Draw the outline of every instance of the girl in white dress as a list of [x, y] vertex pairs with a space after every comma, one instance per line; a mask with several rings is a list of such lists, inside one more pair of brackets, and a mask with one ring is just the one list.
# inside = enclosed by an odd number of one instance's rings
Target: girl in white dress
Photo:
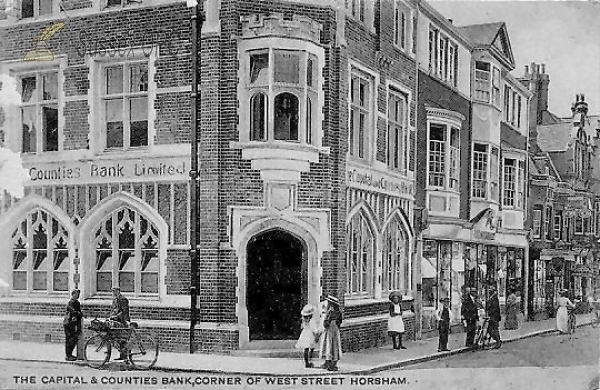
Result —
[[394, 349], [406, 349], [402, 343], [402, 336], [405, 331], [405, 328], [402, 317], [402, 310], [400, 302], [401, 294], [397, 291], [393, 291], [389, 297], [390, 301], [389, 308], [389, 312], [390, 316], [388, 320], [388, 332], [392, 339]]
[[575, 305], [568, 299], [567, 294], [568, 290], [562, 290], [560, 294], [561, 296], [557, 299], [558, 304], [558, 308], [556, 316], [556, 324], [557, 330], [563, 333], [568, 333], [568, 309], [574, 309]]
[[301, 312], [302, 320], [302, 325], [301, 323], [302, 330], [296, 345], [296, 349], [304, 349], [305, 368], [309, 368], [313, 367], [311, 360], [314, 349], [318, 346], [320, 334], [319, 325], [319, 319], [318, 312], [315, 316], [315, 306], [308, 304], [304, 306]]

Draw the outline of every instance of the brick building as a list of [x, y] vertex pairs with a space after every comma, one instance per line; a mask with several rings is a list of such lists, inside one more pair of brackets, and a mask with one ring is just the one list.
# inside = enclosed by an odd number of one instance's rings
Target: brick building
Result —
[[25, 340], [59, 340], [63, 338], [62, 319], [70, 289], [80, 287], [83, 310], [88, 318], [107, 316], [111, 305], [111, 285], [118, 284], [131, 303], [131, 317], [159, 337], [162, 349], [185, 349], [189, 325], [189, 219], [190, 49], [189, 11], [184, 2], [164, 1], [125, 2], [109, 0], [31, 1], [4, 1], [0, 23], [0, 73], [14, 81], [22, 100], [3, 106], [0, 122], [4, 147], [20, 152], [31, 179], [26, 185], [24, 198], [16, 200], [4, 192], [0, 208], [0, 250], [7, 255], [0, 265], [0, 278], [10, 284], [9, 296], [0, 298], [0, 333], [2, 337]]
[[[377, 345], [386, 341], [388, 292], [398, 290], [403, 293], [407, 337], [415, 337], [415, 316], [411, 309], [416, 290], [413, 218], [416, 109], [416, 11], [411, 3], [357, 1], [348, 6], [336, 1], [253, 1], [223, 0], [208, 1], [201, 33], [200, 178], [200, 321], [196, 328], [196, 349], [207, 351], [251, 348], [254, 340], [297, 337], [298, 313], [306, 302], [317, 303], [322, 295], [333, 294], [341, 299], [346, 317], [341, 331], [345, 350]], [[118, 283], [130, 301], [133, 319], [156, 334], [163, 348], [185, 351], [188, 347], [190, 264], [189, 256], [190, 66], [190, 10], [183, 1], [151, 0], [132, 3], [118, 0], [44, 2], [34, 1], [8, 2], [0, 26], [0, 72], [14, 78], [22, 100], [2, 113], [0, 121], [6, 147], [21, 152], [31, 177], [21, 200], [2, 195], [0, 249], [11, 254], [12, 261], [1, 264], [0, 277], [10, 284], [9, 296], [1, 298], [0, 327], [2, 337], [37, 340], [62, 338], [62, 314], [71, 288], [80, 287], [83, 310], [88, 317], [107, 315], [110, 305], [110, 286]], [[44, 30], [60, 21], [66, 24], [42, 45], [32, 45]]]

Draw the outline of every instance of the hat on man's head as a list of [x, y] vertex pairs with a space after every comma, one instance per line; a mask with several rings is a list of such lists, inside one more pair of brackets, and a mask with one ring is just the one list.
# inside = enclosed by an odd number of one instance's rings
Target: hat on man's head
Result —
[[334, 304], [339, 305], [339, 299], [331, 295], [328, 295], [324, 298], [329, 302], [334, 303]]
[[315, 311], [315, 307], [314, 306], [310, 304], [306, 304], [303, 308], [301, 312], [301, 315], [304, 316], [308, 316], [313, 315]]

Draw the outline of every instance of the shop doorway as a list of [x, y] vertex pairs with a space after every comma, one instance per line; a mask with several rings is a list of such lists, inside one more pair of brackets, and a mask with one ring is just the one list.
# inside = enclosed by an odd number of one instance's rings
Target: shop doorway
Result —
[[280, 229], [273, 229], [253, 237], [247, 245], [247, 303], [249, 332], [250, 340], [282, 340], [293, 339], [298, 336], [299, 313], [308, 296], [307, 283], [308, 270], [306, 256], [307, 251], [303, 242], [291, 234]]

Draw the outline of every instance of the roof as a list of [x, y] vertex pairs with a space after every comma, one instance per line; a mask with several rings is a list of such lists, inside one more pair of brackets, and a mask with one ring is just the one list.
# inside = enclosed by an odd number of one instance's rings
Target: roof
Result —
[[557, 124], [541, 125], [537, 126], [537, 144], [541, 150], [547, 152], [566, 151], [568, 145], [571, 141], [571, 136], [572, 124], [568, 123], [555, 123]]
[[488, 46], [492, 44], [498, 34], [498, 33], [503, 26], [505, 22], [495, 22], [493, 23], [489, 23], [465, 26], [457, 28], [462, 33], [476, 46]]

